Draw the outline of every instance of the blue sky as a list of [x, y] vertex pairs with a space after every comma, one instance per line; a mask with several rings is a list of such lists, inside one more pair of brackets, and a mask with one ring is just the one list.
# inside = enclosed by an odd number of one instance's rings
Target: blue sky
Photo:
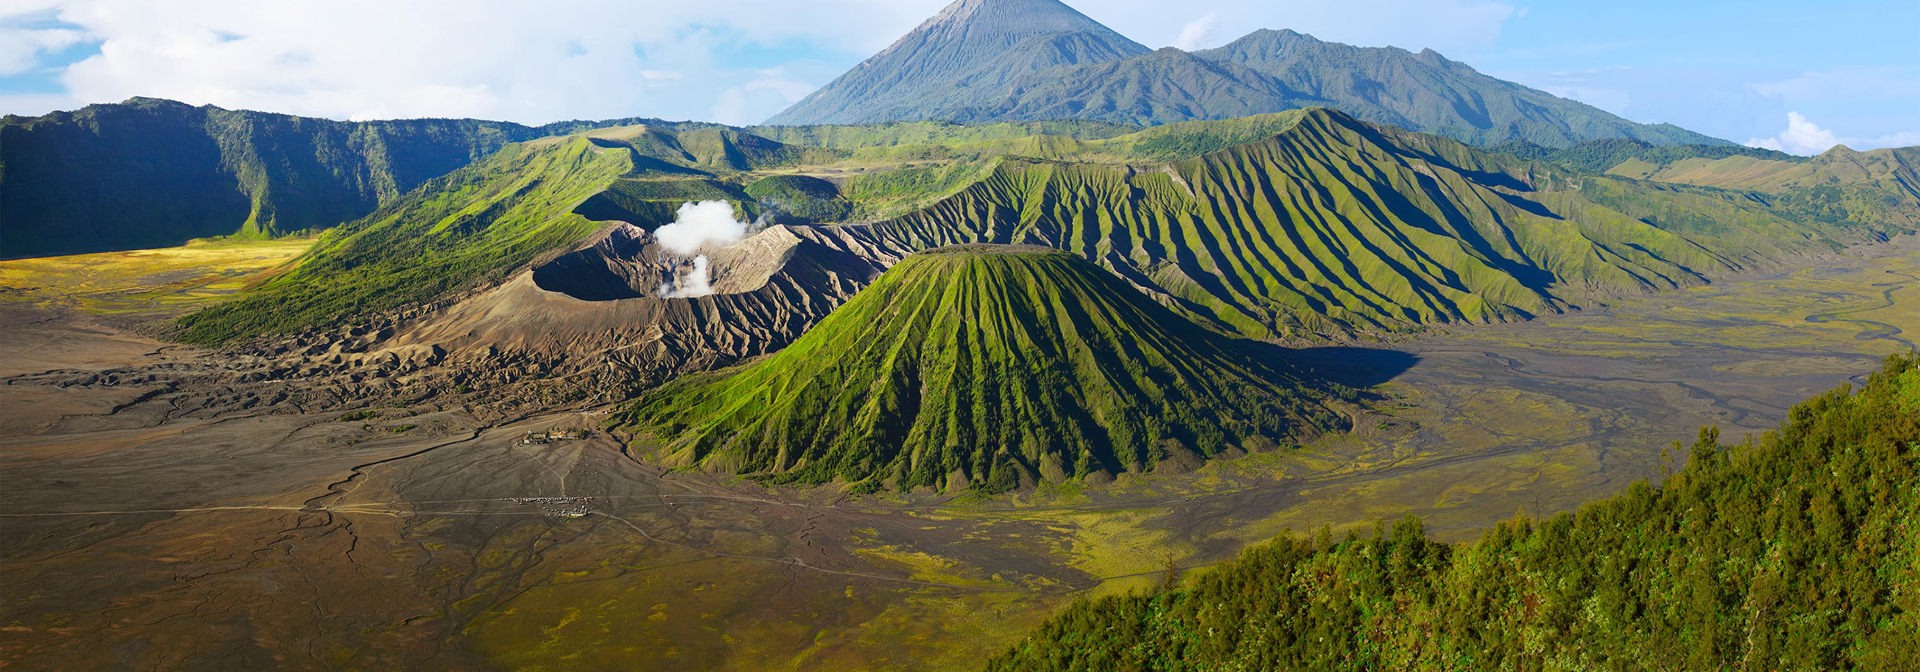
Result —
[[[464, 116], [537, 123], [562, 119], [640, 116], [750, 123], [763, 119], [882, 48], [945, 5], [945, 0], [817, 0], [805, 4], [771, 0], [331, 0], [324, 2], [228, 0], [158, 3], [147, 0], [0, 0], [0, 113], [36, 114], [139, 95], [333, 118]], [[1920, 50], [1912, 33], [1920, 23], [1920, 2], [1769, 2], [1442, 0], [1068, 0], [1073, 6], [1149, 46], [1215, 47], [1257, 28], [1291, 28], [1327, 39], [1368, 46], [1431, 47], [1493, 75], [1581, 100], [1638, 121], [1668, 121], [1719, 137], [1811, 154], [1840, 141], [1859, 148], [1920, 144]]]

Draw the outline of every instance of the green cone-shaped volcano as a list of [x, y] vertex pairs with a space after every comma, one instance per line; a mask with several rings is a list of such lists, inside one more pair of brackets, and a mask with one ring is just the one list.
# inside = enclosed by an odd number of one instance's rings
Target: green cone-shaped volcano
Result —
[[1234, 448], [1265, 448], [1344, 423], [1273, 347], [1225, 338], [1180, 318], [1108, 272], [1076, 256], [1028, 248], [970, 246], [926, 252], [903, 261], [783, 352], [740, 368], [684, 379], [640, 398], [621, 417], [641, 448], [670, 466], [704, 466], [794, 483], [847, 482], [865, 487], [1010, 489], [1028, 481], [1149, 470], [1169, 460], [1184, 466]]

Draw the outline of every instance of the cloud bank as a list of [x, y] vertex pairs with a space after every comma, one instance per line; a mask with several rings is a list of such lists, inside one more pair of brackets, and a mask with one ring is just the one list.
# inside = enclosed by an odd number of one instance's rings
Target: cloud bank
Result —
[[1800, 155], [1815, 155], [1826, 151], [1842, 143], [1834, 133], [1818, 126], [1797, 111], [1788, 113], [1788, 127], [1776, 137], [1749, 139], [1746, 144], [1750, 146]]
[[1903, 132], [1870, 138], [1852, 138], [1842, 137], [1832, 131], [1817, 125], [1799, 112], [1788, 112], [1788, 127], [1777, 136], [1749, 139], [1745, 145], [1805, 156], [1817, 155], [1843, 144], [1858, 149], [1868, 149], [1890, 147], [1902, 147], [1920, 145], [1920, 132]]
[[[142, 96], [340, 119], [470, 117], [541, 123], [567, 119], [641, 116], [746, 123], [758, 122], [891, 40], [876, 30], [906, 30], [923, 18], [924, 7], [893, 0], [822, 0], [804, 5], [739, 0], [560, 0], [533, 3], [522, 0], [265, 2], [257, 0], [9, 0], [0, 3], [0, 76], [31, 70], [52, 71], [62, 92], [0, 90], [0, 112], [30, 114]], [[60, 52], [79, 44], [99, 45], [77, 56]]]

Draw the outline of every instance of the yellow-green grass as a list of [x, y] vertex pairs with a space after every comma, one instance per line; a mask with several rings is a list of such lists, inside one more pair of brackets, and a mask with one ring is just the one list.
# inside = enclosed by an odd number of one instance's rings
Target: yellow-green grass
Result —
[[0, 300], [26, 303], [42, 307], [74, 309], [96, 314], [128, 316], [168, 316], [216, 303], [269, 276], [312, 246], [313, 238], [285, 238], [269, 240], [197, 240], [180, 247], [0, 261]]

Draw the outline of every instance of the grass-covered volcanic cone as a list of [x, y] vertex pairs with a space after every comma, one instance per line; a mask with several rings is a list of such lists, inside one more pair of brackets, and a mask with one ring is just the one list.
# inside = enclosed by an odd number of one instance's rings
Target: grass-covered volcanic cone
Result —
[[924, 487], [1001, 491], [1026, 483], [1152, 469], [1170, 463], [1183, 469], [1227, 450], [1265, 448], [1343, 425], [1345, 421], [1321, 403], [1323, 397], [1270, 346], [1226, 338], [1186, 321], [1095, 265], [1073, 255], [1034, 248], [967, 246], [925, 252], [903, 261], [784, 351], [740, 368], [681, 379], [636, 401], [618, 420], [636, 434], [636, 444], [672, 467], [699, 466], [806, 485], [839, 481], [867, 489]]

